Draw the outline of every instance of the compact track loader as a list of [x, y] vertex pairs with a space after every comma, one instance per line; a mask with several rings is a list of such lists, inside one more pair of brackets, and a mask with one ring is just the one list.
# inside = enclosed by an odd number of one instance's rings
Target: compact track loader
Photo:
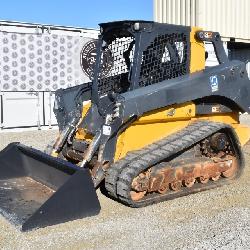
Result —
[[[58, 121], [60, 133], [55, 143], [42, 152], [18, 143], [12, 143], [0, 153], [0, 205], [2, 214], [10, 219], [24, 230], [58, 223], [97, 214], [101, 208], [94, 189], [102, 186], [110, 197], [126, 205], [133, 207], [140, 207], [213, 188], [230, 183], [241, 175], [244, 165], [242, 146], [250, 139], [250, 129], [239, 124], [239, 112], [250, 112], [250, 82], [247, 75], [245, 63], [238, 61], [229, 61], [223, 47], [219, 33], [206, 31], [196, 28], [142, 21], [123, 21], [102, 24], [96, 51], [96, 62], [92, 72], [93, 81], [57, 92], [54, 110]], [[212, 42], [219, 64], [213, 67], [205, 67], [206, 54], [204, 47], [205, 42]]]

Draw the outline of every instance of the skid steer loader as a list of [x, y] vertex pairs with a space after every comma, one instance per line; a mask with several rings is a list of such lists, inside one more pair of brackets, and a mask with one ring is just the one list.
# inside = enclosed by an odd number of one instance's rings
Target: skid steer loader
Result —
[[[250, 139], [250, 129], [239, 123], [239, 113], [250, 111], [250, 82], [247, 75], [245, 63], [238, 61], [229, 61], [223, 47], [219, 33], [201, 30], [197, 28], [143, 21], [121, 21], [101, 24], [101, 28], [96, 50], [97, 54], [91, 82], [56, 92], [56, 97], [54, 109], [57, 119], [60, 133], [55, 143], [42, 152], [18, 143], [9, 144], [0, 154], [0, 206], [2, 214], [24, 230], [45, 226], [98, 214], [100, 206], [95, 190], [102, 185], [110, 197], [126, 205], [133, 207], [141, 207], [227, 184], [241, 175], [244, 165], [242, 146]], [[206, 54], [204, 47], [205, 42], [212, 42], [219, 65], [212, 67], [205, 67]]]

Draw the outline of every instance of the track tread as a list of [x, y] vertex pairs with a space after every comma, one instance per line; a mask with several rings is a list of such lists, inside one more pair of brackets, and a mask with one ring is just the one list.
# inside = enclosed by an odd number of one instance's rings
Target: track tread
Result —
[[134, 207], [139, 207], [155, 203], [157, 199], [146, 200], [139, 203], [130, 199], [131, 184], [135, 176], [149, 167], [172, 156], [181, 151], [195, 144], [221, 129], [230, 128], [232, 127], [227, 124], [204, 120], [200, 120], [192, 123], [178, 132], [173, 134], [147, 146], [143, 149], [129, 153], [122, 159], [114, 164], [107, 172], [107, 176], [105, 182], [105, 186], [110, 196], [121, 201], [124, 204]]

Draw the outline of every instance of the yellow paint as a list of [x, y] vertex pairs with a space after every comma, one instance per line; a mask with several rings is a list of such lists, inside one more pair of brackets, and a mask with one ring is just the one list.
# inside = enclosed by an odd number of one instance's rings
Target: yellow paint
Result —
[[157, 123], [173, 121], [190, 119], [191, 117], [195, 117], [195, 106], [196, 105], [191, 102], [187, 102], [187, 103], [162, 108], [152, 111], [146, 113], [136, 121], [135, 120], [134, 125], [136, 124]]
[[205, 52], [204, 43], [196, 38], [195, 33], [200, 30], [202, 30], [202, 29], [197, 27], [193, 27], [191, 28], [190, 37], [190, 73], [193, 73], [197, 71], [203, 70], [205, 67]]
[[86, 133], [85, 129], [81, 128], [78, 128], [76, 132], [75, 138], [79, 140], [85, 140], [89, 142], [93, 139], [93, 136], [89, 134]]
[[[241, 145], [244, 145], [250, 138], [250, 128], [239, 124], [239, 113], [234, 113], [216, 114], [195, 116], [195, 105], [191, 103], [186, 103], [182, 105], [176, 105], [169, 107], [156, 110], [153, 112], [146, 113], [146, 114], [136, 121], [129, 127], [120, 135], [118, 137], [117, 144], [114, 161], [116, 161], [122, 158], [130, 151], [138, 150], [146, 146], [180, 130], [187, 126], [192, 122], [196, 120], [203, 119], [212, 121], [225, 123], [231, 125], [235, 130], [239, 138]], [[175, 112], [173, 116], [168, 116], [172, 113], [174, 108]]]
[[82, 118], [84, 118], [91, 106], [91, 101], [89, 101], [84, 104], [83, 105], [82, 114]]
[[56, 157], [58, 157], [58, 153], [54, 150], [51, 152], [51, 156]]
[[[92, 140], [93, 136], [86, 133], [86, 131], [82, 128], [78, 128], [76, 132], [75, 138], [79, 140], [83, 140], [90, 141]], [[78, 123], [82, 123], [81, 122], [86, 115], [91, 106], [91, 101], [87, 102], [84, 106], [83, 104], [82, 115], [80, 122]]]
[[180, 105], [175, 105], [170, 107], [162, 108], [152, 112], [148, 112], [136, 121], [129, 127], [118, 137], [117, 144], [114, 161], [118, 160], [125, 156], [129, 151], [137, 150], [141, 148], [165, 137], [187, 126], [190, 122], [191, 118], [194, 118], [195, 114], [195, 105], [190, 102]]
[[235, 130], [239, 138], [241, 145], [242, 146], [244, 146], [250, 139], [250, 127], [243, 125], [239, 124], [235, 126]]

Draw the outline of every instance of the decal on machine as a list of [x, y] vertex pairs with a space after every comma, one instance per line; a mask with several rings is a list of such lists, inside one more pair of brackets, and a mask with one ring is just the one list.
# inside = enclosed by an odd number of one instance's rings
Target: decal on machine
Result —
[[111, 135], [111, 126], [105, 125], [103, 125], [103, 134], [109, 136]]
[[[94, 75], [94, 66], [96, 61], [97, 47], [97, 41], [96, 39], [92, 39], [82, 47], [80, 58], [81, 60], [80, 62], [82, 69], [87, 76], [91, 79], [93, 79]], [[114, 60], [111, 50], [107, 47], [108, 48], [103, 49], [102, 60], [102, 71], [101, 73], [103, 77], [107, 76], [111, 69], [112, 69]]]
[[213, 92], [218, 91], [219, 87], [218, 84], [218, 79], [217, 75], [213, 75], [215, 76], [210, 76], [209, 80], [210, 80], [211, 91]]

